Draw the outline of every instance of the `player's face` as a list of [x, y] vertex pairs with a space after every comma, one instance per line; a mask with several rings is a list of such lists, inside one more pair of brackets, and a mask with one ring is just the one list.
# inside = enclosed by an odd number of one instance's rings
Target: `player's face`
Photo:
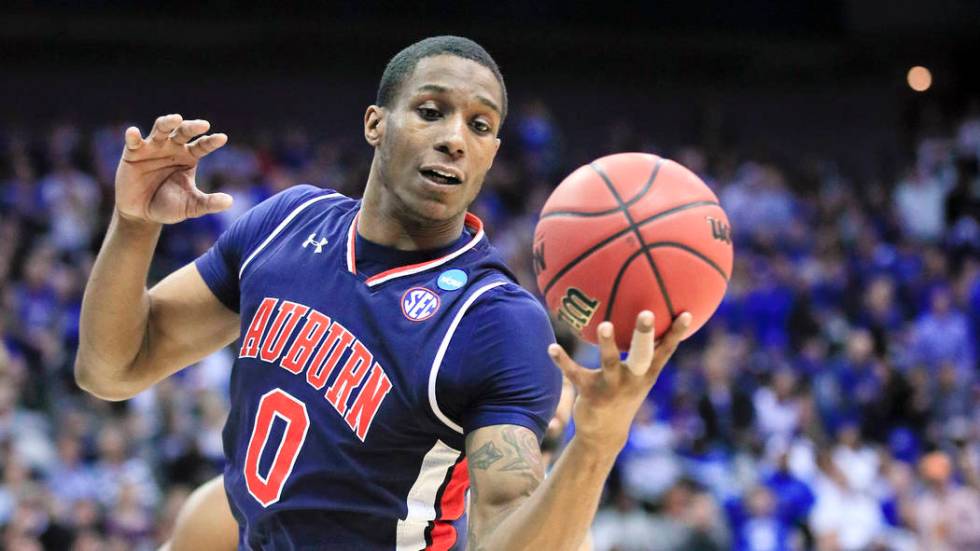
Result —
[[405, 215], [420, 221], [450, 221], [462, 215], [478, 194], [500, 144], [497, 134], [501, 120], [502, 90], [493, 73], [485, 67], [473, 61], [450, 55], [440, 55], [420, 60], [412, 76], [403, 82], [397, 101], [384, 113], [379, 146], [379, 168], [382, 182], [396, 207]]

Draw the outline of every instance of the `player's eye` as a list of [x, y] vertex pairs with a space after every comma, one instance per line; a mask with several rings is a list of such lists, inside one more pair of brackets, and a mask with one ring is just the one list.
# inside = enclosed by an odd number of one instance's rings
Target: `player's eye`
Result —
[[418, 115], [425, 120], [430, 120], [428, 121], [436, 120], [442, 115], [436, 108], [422, 106], [417, 108]]
[[475, 131], [481, 134], [486, 134], [491, 132], [492, 128], [488, 123], [482, 120], [475, 120], [471, 125]]

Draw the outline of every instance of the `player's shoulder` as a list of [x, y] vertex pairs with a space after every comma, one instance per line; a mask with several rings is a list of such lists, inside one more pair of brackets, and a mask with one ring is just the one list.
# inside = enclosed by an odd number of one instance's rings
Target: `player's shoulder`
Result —
[[287, 188], [258, 203], [237, 219], [231, 228], [224, 235], [224, 241], [228, 243], [238, 243], [246, 247], [254, 246], [271, 235], [277, 235], [292, 222], [314, 210], [325, 209], [329, 212], [346, 212], [358, 203], [334, 190], [303, 184]]
[[501, 279], [486, 283], [487, 290], [481, 294], [473, 305], [469, 314], [473, 318], [479, 318], [495, 324], [502, 322], [507, 325], [519, 326], [523, 324], [526, 326], [539, 323], [550, 324], [547, 312], [539, 300], [530, 292], [511, 280]]
[[291, 213], [297, 209], [304, 208], [314, 203], [320, 203], [334, 205], [354, 203], [355, 201], [335, 190], [328, 188], [322, 188], [308, 184], [299, 184], [285, 189], [275, 194], [264, 201], [268, 209], [280, 213]]

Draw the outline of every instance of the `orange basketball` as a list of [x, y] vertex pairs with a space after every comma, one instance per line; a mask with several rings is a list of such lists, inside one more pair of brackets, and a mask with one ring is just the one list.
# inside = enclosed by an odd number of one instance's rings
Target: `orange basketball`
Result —
[[694, 316], [685, 338], [701, 328], [716, 310], [725, 293], [734, 262], [729, 221], [715, 194], [692, 172], [676, 162], [650, 154], [624, 153], [603, 157], [574, 171], [557, 187], [544, 206], [534, 236], [534, 266], [540, 288], [552, 313], [578, 331], [584, 339], [596, 343], [596, 328], [604, 319], [614, 322], [617, 344], [622, 351], [628, 350], [637, 314], [646, 308], [654, 312], [656, 336], [661, 336], [680, 312], [688, 311]]

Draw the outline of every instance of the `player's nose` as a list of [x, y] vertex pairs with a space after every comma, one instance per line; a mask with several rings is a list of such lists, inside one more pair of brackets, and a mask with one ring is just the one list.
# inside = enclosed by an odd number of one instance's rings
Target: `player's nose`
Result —
[[466, 124], [464, 119], [460, 115], [446, 118], [446, 124], [443, 125], [444, 131], [440, 138], [436, 144], [436, 150], [451, 157], [454, 161], [462, 158], [465, 154], [465, 138]]

